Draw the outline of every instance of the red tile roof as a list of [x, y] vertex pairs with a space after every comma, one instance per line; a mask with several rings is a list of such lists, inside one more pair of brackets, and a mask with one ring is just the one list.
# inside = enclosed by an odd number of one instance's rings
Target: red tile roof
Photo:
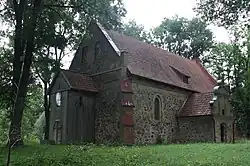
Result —
[[64, 75], [68, 82], [71, 88], [74, 89], [79, 90], [83, 90], [93, 92], [98, 92], [99, 90], [97, 85], [93, 80], [91, 77], [84, 75], [80, 73], [77, 73], [72, 71], [66, 70], [62, 70], [63, 75]]
[[213, 92], [210, 92], [206, 93], [194, 93], [189, 97], [182, 110], [180, 111], [179, 116], [194, 116], [207, 115], [211, 115], [212, 111], [211, 112], [211, 107], [209, 102], [212, 100], [213, 96]]
[[[132, 37], [127, 36], [118, 33], [114, 31], [107, 31], [109, 35], [112, 39], [121, 52], [125, 51], [128, 52], [128, 63], [127, 67], [132, 74], [140, 76], [175, 86], [193, 91], [200, 92], [211, 92], [216, 83], [215, 80], [198, 61], [194, 60], [190, 60], [174, 54], [168, 52], [162, 49], [158, 48], [146, 43], [140, 41]], [[173, 68], [180, 72], [184, 75], [189, 76], [188, 84], [184, 83], [179, 75]]]

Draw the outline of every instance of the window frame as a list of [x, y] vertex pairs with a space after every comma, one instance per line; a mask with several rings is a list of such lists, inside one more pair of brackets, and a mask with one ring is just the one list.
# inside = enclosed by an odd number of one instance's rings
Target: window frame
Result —
[[82, 46], [81, 55], [81, 63], [85, 62], [84, 61], [84, 57], [86, 57], [88, 52], [88, 46], [84, 46], [83, 48]]
[[[95, 43], [94, 52], [94, 59], [95, 57], [96, 59], [97, 55], [98, 57], [101, 52], [101, 42], [100, 41], [96, 41]], [[98, 47], [99, 50], [97, 50], [97, 45], [99, 45], [99, 49]]]
[[[162, 106], [161, 97], [158, 95], [157, 94], [154, 98], [153, 103], [153, 108], [154, 116], [154, 120], [159, 121], [161, 120], [162, 110]], [[157, 107], [156, 102], [157, 100], [158, 102], [158, 108], [155, 107]]]

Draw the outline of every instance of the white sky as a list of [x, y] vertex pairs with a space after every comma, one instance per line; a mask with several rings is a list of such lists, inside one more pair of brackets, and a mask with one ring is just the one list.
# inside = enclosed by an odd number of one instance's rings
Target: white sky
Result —
[[[125, 23], [126, 22], [133, 19], [138, 23], [136, 24], [142, 24], [145, 28], [147, 30], [154, 27], [158, 26], [160, 24], [164, 17], [169, 17], [169, 18], [176, 15], [190, 19], [196, 16], [196, 14], [193, 10], [196, 4], [196, 0], [123, 0], [127, 13], [126, 18], [124, 18]], [[216, 40], [219, 41], [224, 42], [228, 42], [229, 40], [227, 32], [224, 28], [214, 27], [216, 26], [209, 26], [209, 27], [213, 32]], [[64, 68], [68, 68], [70, 64], [73, 57], [71, 56], [64, 59]]]
[[[150, 28], [158, 26], [160, 24], [164, 17], [171, 17], [175, 15], [177, 15], [190, 19], [196, 15], [196, 14], [193, 10], [193, 8], [196, 4], [196, 0], [124, 0], [124, 4], [126, 9], [127, 9], [127, 15], [124, 21], [129, 21], [127, 20], [134, 19], [138, 24], [142, 24], [145, 28], [147, 30], [151, 29]], [[228, 42], [228, 35], [225, 29], [213, 26], [210, 26], [210, 28], [213, 32], [215, 36], [215, 39], [219, 41]]]
[[[190, 19], [196, 15], [196, 14], [193, 10], [193, 8], [196, 4], [196, 0], [123, 0], [124, 2], [125, 7], [127, 11], [127, 15], [125, 19], [123, 20], [126, 22], [133, 19], [138, 23], [136, 24], [142, 24], [145, 28], [147, 30], [154, 27], [158, 26], [160, 24], [164, 17], [168, 17], [169, 18], [175, 15], [177, 15]], [[226, 42], [230, 41], [229, 40], [227, 32], [224, 28], [214, 27], [216, 26], [210, 26], [210, 28], [213, 32], [217, 41]], [[74, 56], [69, 56], [71, 57], [65, 57], [63, 61], [64, 65], [64, 68], [68, 68], [70, 64], [73, 57]], [[0, 28], [4, 28], [2, 27], [0, 26]], [[0, 43], [3, 44], [5, 43]]]

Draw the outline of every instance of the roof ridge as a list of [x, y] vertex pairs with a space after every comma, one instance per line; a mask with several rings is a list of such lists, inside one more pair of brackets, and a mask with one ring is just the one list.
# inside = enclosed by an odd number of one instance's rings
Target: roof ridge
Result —
[[[203, 92], [211, 91], [215, 85], [216, 81], [201, 64], [197, 63], [191, 59], [186, 58], [163, 49], [151, 44], [141, 41], [135, 38], [113, 30], [107, 30], [107, 32], [121, 51], [122, 50], [129, 52], [128, 53], [127, 67], [132, 74], [168, 84], [192, 91]], [[174, 69], [179, 69], [177, 70], [186, 75], [190, 75], [190, 81], [187, 85], [181, 81], [174, 71], [170, 66], [174, 67]], [[160, 67], [155, 65], [154, 61], [157, 61], [157, 64], [163, 65]]]
[[155, 48], [153, 49], [157, 49], [162, 51], [167, 54], [164, 56], [174, 56], [185, 60], [192, 61], [194, 60], [190, 59], [189, 59], [180, 55], [170, 52], [160, 47], [158, 47], [152, 44], [148, 43], [147, 43], [136, 38], [132, 36], [127, 35], [117, 31], [113, 30], [107, 30], [105, 29], [107, 32], [116, 33], [120, 35], [125, 36], [136, 41], [149, 46]]

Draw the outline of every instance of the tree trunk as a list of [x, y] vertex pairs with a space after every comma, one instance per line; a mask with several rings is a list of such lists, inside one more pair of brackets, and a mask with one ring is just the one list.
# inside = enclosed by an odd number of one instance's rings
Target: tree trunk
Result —
[[44, 139], [48, 141], [49, 139], [49, 127], [50, 123], [49, 125], [50, 119], [49, 105], [49, 101], [47, 97], [47, 89], [48, 91], [47, 83], [45, 83], [44, 88], [44, 102], [45, 118], [46, 121], [45, 126], [45, 135]]
[[23, 114], [26, 91], [27, 88], [22, 85], [21, 84], [18, 88], [17, 92], [18, 96], [17, 95], [16, 100], [14, 104], [13, 111], [13, 115], [11, 119], [11, 123], [9, 133], [9, 142], [11, 146], [16, 146], [23, 145], [23, 143], [21, 131], [22, 116]]
[[[15, 14], [15, 19], [16, 23], [15, 27], [14, 44], [14, 51], [13, 66], [13, 70], [12, 77], [13, 75], [12, 82], [12, 99], [15, 99], [17, 94], [17, 90], [21, 73], [22, 64], [23, 52], [24, 45], [23, 38], [23, 25], [22, 23], [23, 17], [25, 2], [25, 0], [21, 0], [19, 4], [14, 0], [13, 2]], [[10, 119], [13, 115], [13, 110], [11, 109], [12, 110], [10, 113]], [[13, 102], [14, 104], [14, 101]]]
[[[11, 123], [9, 131], [9, 138], [10, 142], [9, 142], [12, 146], [16, 146], [21, 145], [23, 144], [21, 132], [21, 126], [24, 107], [24, 104], [26, 96], [28, 83], [30, 75], [30, 69], [32, 62], [34, 47], [34, 42], [35, 30], [37, 23], [37, 19], [40, 8], [41, 2], [43, 0], [35, 0], [32, 13], [32, 17], [30, 27], [26, 30], [30, 33], [27, 39], [27, 43], [26, 47], [25, 52], [24, 62], [21, 70], [19, 82], [17, 86], [17, 92], [16, 97], [13, 108], [13, 115], [11, 118]], [[15, 52], [17, 51], [16, 49]]]

